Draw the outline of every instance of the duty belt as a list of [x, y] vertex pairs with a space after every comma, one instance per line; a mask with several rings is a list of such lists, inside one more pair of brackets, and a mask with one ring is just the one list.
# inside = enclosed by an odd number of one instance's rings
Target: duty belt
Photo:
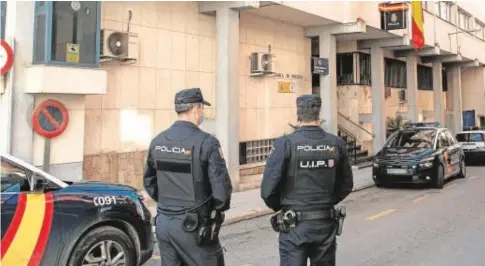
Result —
[[328, 210], [308, 211], [300, 212], [302, 211], [297, 211], [289, 210], [284, 212], [284, 216], [283, 216], [285, 220], [291, 220], [295, 219], [297, 221], [313, 220], [324, 219], [332, 219], [336, 218], [336, 214], [334, 209], [330, 209]]

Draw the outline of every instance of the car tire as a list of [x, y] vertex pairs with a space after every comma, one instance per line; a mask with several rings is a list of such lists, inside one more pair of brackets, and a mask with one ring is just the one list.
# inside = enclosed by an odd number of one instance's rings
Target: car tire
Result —
[[444, 169], [442, 165], [439, 165], [437, 169], [437, 170], [434, 182], [434, 188], [438, 189], [442, 189], [444, 186]]
[[466, 176], [466, 167], [465, 158], [462, 158], [461, 162], [460, 163], [460, 171], [458, 175], [458, 178], [465, 178]]
[[129, 266], [133, 266], [137, 264], [135, 248], [130, 238], [124, 232], [117, 228], [110, 226], [103, 226], [94, 229], [85, 234], [78, 242], [72, 252], [68, 262], [68, 266], [77, 266], [82, 265], [90, 252], [93, 257], [98, 257], [101, 249], [105, 246], [110, 246], [109, 250], [105, 249], [111, 256], [113, 258], [123, 252], [123, 256], [125, 261], [124, 265]]

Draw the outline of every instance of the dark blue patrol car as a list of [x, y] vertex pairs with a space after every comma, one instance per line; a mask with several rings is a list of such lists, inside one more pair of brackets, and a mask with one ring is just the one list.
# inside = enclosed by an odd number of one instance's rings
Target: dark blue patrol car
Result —
[[400, 183], [415, 183], [430, 184], [434, 187], [439, 189], [443, 188], [445, 179], [453, 176], [466, 177], [465, 155], [460, 145], [448, 129], [440, 127], [438, 123], [414, 123], [407, 125], [390, 136], [382, 149], [374, 156], [372, 174], [376, 186], [383, 186], [387, 184]]
[[72, 266], [104, 266], [113, 265], [134, 266], [144, 264], [152, 255], [154, 242], [151, 223], [151, 216], [140, 195], [134, 188], [128, 186], [95, 182], [69, 182], [63, 181], [17, 158], [7, 154], [1, 154], [1, 161], [1, 251], [0, 264], [4, 266], [38, 265], [49, 266], [59, 265]]

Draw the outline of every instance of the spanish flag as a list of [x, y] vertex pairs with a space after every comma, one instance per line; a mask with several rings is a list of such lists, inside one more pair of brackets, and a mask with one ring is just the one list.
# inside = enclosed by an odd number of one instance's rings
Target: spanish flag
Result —
[[422, 1], [412, 1], [412, 42], [414, 47], [418, 49], [423, 48], [424, 48], [425, 43], [424, 36], [424, 21], [422, 5]]

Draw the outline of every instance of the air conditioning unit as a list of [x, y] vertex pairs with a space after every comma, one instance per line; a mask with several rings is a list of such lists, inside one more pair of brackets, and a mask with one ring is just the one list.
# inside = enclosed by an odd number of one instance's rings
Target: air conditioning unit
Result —
[[407, 96], [406, 91], [405, 89], [401, 89], [398, 94], [398, 98], [399, 102], [403, 103], [406, 102], [407, 102]]
[[272, 55], [268, 53], [263, 53], [256, 52], [252, 53], [250, 58], [251, 62], [250, 72], [250, 76], [260, 76], [270, 74], [272, 74]]
[[125, 60], [135, 60], [138, 58], [139, 50], [138, 35], [134, 33], [124, 32], [114, 30], [106, 29], [101, 30], [101, 59], [116, 59], [124, 61]]

